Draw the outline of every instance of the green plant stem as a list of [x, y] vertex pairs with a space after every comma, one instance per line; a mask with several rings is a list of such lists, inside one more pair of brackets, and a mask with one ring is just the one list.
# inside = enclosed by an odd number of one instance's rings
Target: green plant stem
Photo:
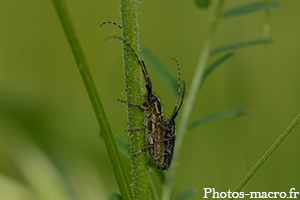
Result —
[[197, 94], [199, 88], [202, 82], [203, 75], [207, 62], [208, 57], [210, 53], [212, 41], [219, 21], [218, 16], [222, 10], [225, 4], [225, 0], [220, 0], [218, 5], [214, 19], [212, 23], [207, 37], [202, 51], [200, 55], [200, 58], [197, 66], [195, 72], [187, 98], [185, 100], [182, 112], [176, 137], [176, 142], [172, 164], [167, 175], [162, 194], [162, 200], [170, 200], [171, 191], [175, 173], [175, 171], [178, 161], [179, 154], [188, 125], [189, 119], [191, 115]]
[[124, 199], [128, 200], [133, 199], [133, 195], [126, 172], [121, 161], [119, 152], [107, 118], [94, 82], [90, 71], [81, 47], [80, 43], [75, 31], [71, 18], [64, 0], [53, 0], [54, 5], [63, 27], [74, 56], [81, 76], [87, 91], [95, 113], [102, 133], [112, 166], [114, 171], [121, 194]]
[[[299, 122], [300, 120], [300, 114], [297, 115], [297, 116], [288, 127], [279, 137], [274, 143], [260, 159], [254, 166], [246, 176], [236, 188], [233, 192], [240, 192], [242, 189], [246, 184], [258, 170], [269, 157], [277, 148], [284, 140]], [[233, 199], [232, 197], [231, 199]]]
[[[140, 68], [136, 59], [128, 47], [125, 44], [123, 47], [124, 55], [125, 77], [125, 81], [127, 97], [127, 101], [132, 103], [141, 104], [143, 100], [141, 93], [142, 93], [141, 66]], [[137, 156], [131, 158], [131, 172], [133, 184], [133, 188], [134, 198], [139, 200], [142, 199], [150, 199], [150, 190], [148, 172], [147, 159], [146, 150]], [[122, 37], [132, 46], [135, 52], [139, 52], [138, 43], [137, 19], [136, 12], [136, 0], [120, 0], [121, 8], [122, 33]], [[145, 147], [145, 137], [144, 130], [130, 132], [130, 140], [129, 138], [131, 156], [140, 150]], [[128, 106], [128, 118], [129, 128], [132, 129], [143, 126], [143, 112], [138, 107], [134, 106]]]

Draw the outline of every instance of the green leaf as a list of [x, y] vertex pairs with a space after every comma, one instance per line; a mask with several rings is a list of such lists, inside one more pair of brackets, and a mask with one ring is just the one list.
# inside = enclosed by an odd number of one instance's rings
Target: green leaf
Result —
[[273, 39], [269, 37], [265, 37], [267, 38], [262, 38], [250, 40], [243, 41], [235, 43], [233, 43], [218, 47], [214, 49], [210, 52], [211, 55], [224, 51], [229, 50], [236, 49], [253, 45], [262, 44], [267, 44], [273, 42]]
[[175, 200], [187, 200], [194, 196], [198, 193], [198, 190], [195, 188], [191, 188], [187, 189], [182, 192], [173, 199]]
[[274, 2], [269, 2], [263, 1], [265, 2], [257, 2], [245, 5], [240, 6], [232, 9], [227, 10], [220, 14], [220, 16], [221, 18], [232, 17], [241, 15], [250, 13], [264, 10], [269, 9], [279, 8], [280, 6], [278, 3]]
[[247, 109], [243, 108], [240, 108], [231, 110], [225, 111], [223, 111], [216, 113], [203, 117], [200, 118], [192, 122], [188, 127], [188, 129], [191, 129], [204, 124], [218, 120], [228, 118], [238, 117], [244, 115], [248, 114], [251, 112]]
[[204, 9], [208, 8], [209, 4], [210, 4], [210, 0], [194, 0], [194, 1], [196, 5], [199, 9]]
[[119, 194], [115, 193], [113, 193], [107, 198], [110, 200], [122, 200], [122, 198]]
[[203, 74], [202, 82], [204, 82], [208, 75], [215, 69], [224, 62], [228, 59], [232, 57], [235, 54], [232, 52], [230, 52], [222, 56], [214, 62], [207, 68]]
[[143, 56], [145, 59], [147, 63], [147, 66], [149, 66], [161, 80], [173, 93], [177, 95], [178, 91], [178, 80], [172, 75], [168, 69], [156, 55], [149, 49], [145, 47], [144, 47], [142, 48], [141, 48]]
[[[118, 148], [121, 154], [127, 158], [130, 158], [129, 146], [128, 142], [127, 142], [124, 140], [120, 138], [114, 134], [114, 135], [116, 142]], [[102, 139], [103, 139], [103, 136], [101, 131], [100, 130], [99, 134]]]

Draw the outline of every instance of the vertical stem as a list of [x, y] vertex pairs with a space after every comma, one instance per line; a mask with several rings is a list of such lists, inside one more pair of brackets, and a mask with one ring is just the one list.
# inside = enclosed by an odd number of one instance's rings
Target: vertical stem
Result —
[[76, 61], [78, 68], [86, 89], [95, 113], [102, 133], [109, 156], [117, 181], [121, 194], [124, 200], [128, 200], [133, 199], [133, 195], [131, 189], [127, 173], [125, 170], [121, 161], [120, 154], [118, 150], [114, 136], [113, 136], [111, 128], [107, 118], [93, 79], [83, 52], [78, 38], [65, 2], [64, 0], [53, 0], [54, 5], [63, 27], [67, 38]]
[[[128, 48], [129, 47], [123, 46], [124, 56], [125, 76], [127, 99], [127, 101], [132, 103], [141, 104], [143, 100], [141, 93], [142, 89], [141, 68], [138, 64], [137, 60]], [[147, 160], [146, 153], [145, 151], [137, 156], [136, 156], [131, 159], [131, 163], [133, 187], [133, 192], [135, 199], [149, 199], [150, 195]], [[137, 53], [139, 52], [138, 41], [137, 21], [136, 10], [136, 0], [120, 0], [121, 7], [122, 35], [125, 40], [130, 44]], [[145, 137], [144, 130], [137, 131], [131, 131], [129, 141], [131, 147], [130, 151], [132, 155], [137, 152], [141, 149], [145, 147]], [[128, 116], [129, 128], [132, 129], [143, 126], [143, 113], [138, 107], [134, 106], [128, 106]]]
[[202, 78], [210, 51], [214, 35], [219, 21], [218, 16], [222, 10], [225, 4], [225, 0], [220, 0], [212, 23], [207, 37], [202, 51], [200, 55], [200, 58], [194, 74], [190, 89], [184, 104], [182, 112], [176, 138], [176, 142], [172, 164], [167, 175], [162, 195], [162, 200], [166, 200], [170, 199], [171, 191], [175, 173], [175, 171], [178, 161], [179, 154], [187, 128], [190, 116], [193, 109], [198, 90], [202, 82]]

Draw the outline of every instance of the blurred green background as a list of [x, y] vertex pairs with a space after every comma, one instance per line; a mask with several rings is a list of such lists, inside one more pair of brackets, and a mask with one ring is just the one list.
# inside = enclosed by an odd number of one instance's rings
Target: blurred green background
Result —
[[[0, 176], [0, 199], [67, 199], [67, 196], [80, 199], [105, 199], [113, 192], [119, 192], [103, 140], [99, 136], [99, 128], [69, 46], [51, 1], [0, 1]], [[300, 25], [300, 2], [279, 0], [281, 7], [271, 11], [271, 26], [270, 35], [274, 40], [273, 44], [255, 46], [234, 51], [236, 55], [210, 75], [197, 99], [192, 119], [219, 111], [242, 107], [250, 109], [252, 114], [239, 118], [222, 120], [193, 129], [186, 135], [179, 161], [172, 196], [189, 187], [195, 187], [201, 192], [193, 199], [201, 199], [203, 195], [203, 188], [211, 187], [220, 192], [233, 190], [300, 111], [300, 79]], [[115, 100], [124, 98], [124, 74], [121, 45], [115, 41], [102, 42], [109, 35], [120, 35], [120, 30], [109, 24], [100, 29], [98, 25], [107, 20], [120, 22], [119, 1], [91, 1], [67, 1], [68, 6], [81, 43], [89, 64], [109, 120], [114, 133], [127, 141], [128, 135], [124, 131], [127, 127], [126, 107]], [[187, 92], [195, 70], [216, 4], [214, 0], [207, 10], [198, 10], [192, 1], [163, 1], [155, 0], [138, 3], [138, 17], [140, 45], [150, 48], [168, 67], [177, 78], [177, 69], [169, 58], [174, 57], [180, 62], [182, 78], [187, 82]], [[246, 186], [243, 191], [288, 191], [292, 187], [300, 191], [300, 145], [300, 128], [296, 127], [291, 134], [267, 161]], [[218, 28], [213, 47], [233, 42], [262, 37], [265, 12], [259, 12], [235, 18], [222, 20]], [[161, 98], [166, 116], [171, 114], [176, 98], [154, 73], [148, 68], [155, 92]], [[227, 0], [226, 9], [242, 4], [237, 0]], [[130, 173], [130, 161], [124, 157], [124, 164]], [[210, 57], [210, 63], [220, 55]]]

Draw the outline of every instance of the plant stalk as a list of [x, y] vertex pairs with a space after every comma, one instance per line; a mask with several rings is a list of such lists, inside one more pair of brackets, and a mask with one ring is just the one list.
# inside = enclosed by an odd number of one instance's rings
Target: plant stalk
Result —
[[[124, 62], [125, 72], [125, 83], [126, 87], [127, 101], [131, 103], [135, 103], [140, 105], [143, 101], [142, 95], [142, 91], [141, 68], [138, 64], [136, 59], [130, 50], [126, 45], [123, 45]], [[145, 150], [142, 153], [136, 156], [131, 159], [131, 171], [133, 186], [133, 190], [134, 198], [139, 200], [142, 199], [150, 199], [150, 190], [148, 172], [147, 159], [147, 155]], [[137, 26], [136, 5], [136, 0], [120, 0], [121, 10], [122, 32], [122, 37], [131, 45], [135, 52], [139, 53], [138, 36]], [[134, 154], [140, 150], [145, 147], [145, 130], [138, 130], [130, 132], [129, 142], [130, 146], [130, 151], [131, 155]], [[138, 127], [142, 127], [144, 119], [143, 112], [141, 109], [135, 106], [128, 106], [128, 119], [129, 129], [133, 129]]]
[[224, 6], [226, 0], [220, 0], [213, 20], [207, 37], [202, 51], [200, 55], [200, 58], [194, 74], [189, 92], [185, 100], [182, 112], [176, 137], [176, 142], [172, 164], [167, 175], [162, 194], [162, 200], [169, 200], [170, 198], [172, 186], [174, 179], [175, 172], [178, 161], [179, 154], [188, 125], [189, 119], [193, 110], [194, 105], [196, 97], [202, 82], [203, 75], [207, 62], [208, 57], [211, 49], [211, 45], [214, 37], [219, 20], [218, 15], [222, 10]]
[[65, 2], [64, 0], [53, 0], [54, 5], [66, 35], [77, 64], [78, 68], [86, 89], [95, 113], [99, 125], [102, 133], [109, 156], [116, 178], [123, 199], [129, 200], [133, 199], [133, 196], [128, 177], [120, 158], [120, 154], [116, 144], [116, 142], [102, 104], [86, 60], [78, 38]]

